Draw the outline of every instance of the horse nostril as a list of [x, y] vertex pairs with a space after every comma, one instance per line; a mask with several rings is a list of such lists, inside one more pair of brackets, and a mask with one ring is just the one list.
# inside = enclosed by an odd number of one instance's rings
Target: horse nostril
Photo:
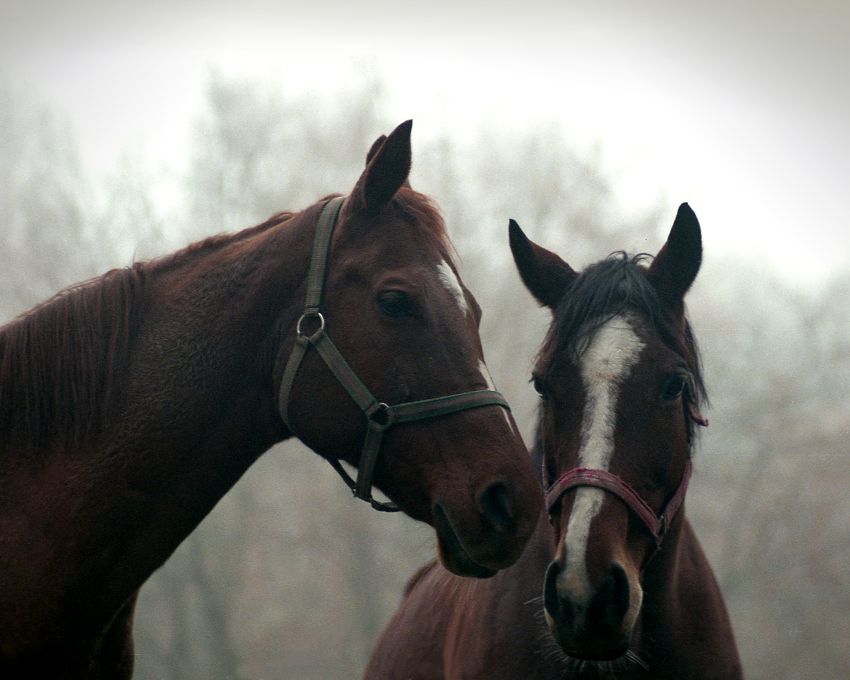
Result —
[[558, 577], [561, 571], [561, 567], [557, 561], [553, 561], [549, 565], [545, 573], [543, 599], [544, 609], [553, 620], [559, 622], [563, 620], [562, 606], [564, 603], [558, 592], [557, 583]]
[[489, 522], [496, 531], [503, 534], [512, 534], [516, 532], [516, 523], [510, 491], [504, 483], [496, 482], [486, 487], [478, 498], [478, 506], [481, 513]]
[[621, 565], [615, 563], [610, 566], [608, 575], [599, 588], [591, 605], [593, 618], [600, 623], [606, 630], [614, 630], [619, 629], [630, 605], [630, 587], [627, 574]]

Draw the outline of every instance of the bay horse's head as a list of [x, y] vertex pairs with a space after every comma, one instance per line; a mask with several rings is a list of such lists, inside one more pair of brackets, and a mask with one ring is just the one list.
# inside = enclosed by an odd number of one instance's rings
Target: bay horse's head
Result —
[[411, 189], [407, 179], [411, 163], [410, 122], [377, 140], [367, 156], [367, 165], [349, 196], [328, 202], [317, 222], [332, 230], [327, 246], [316, 244], [312, 260], [327, 251], [326, 276], [311, 274], [306, 288], [320, 287], [319, 304], [310, 312], [310, 291], [306, 310], [298, 324], [298, 343], [285, 342], [278, 361], [281, 372], [280, 412], [290, 431], [334, 464], [341, 460], [359, 468], [355, 494], [381, 507], [370, 495], [373, 484], [408, 514], [435, 526], [441, 559], [450, 571], [466, 576], [489, 576], [517, 560], [538, 519], [543, 497], [508, 406], [491, 385], [478, 332], [482, 310], [460, 280], [441, 216], [427, 197]]
[[541, 398], [538, 444], [543, 449], [547, 508], [555, 532], [556, 554], [545, 575], [544, 604], [547, 621], [559, 645], [570, 655], [581, 659], [610, 660], [626, 654], [642, 607], [644, 569], [670, 542], [664, 540], [682, 524], [681, 506], [690, 472], [690, 455], [695, 423], [704, 424], [697, 407], [704, 396], [697, 352], [685, 315], [684, 298], [700, 267], [702, 250], [700, 228], [692, 209], [682, 204], [665, 245], [647, 267], [643, 258], [616, 254], [577, 273], [558, 256], [531, 242], [512, 221], [510, 233], [512, 251], [523, 281], [539, 302], [553, 310], [553, 321], [536, 362], [532, 377]]

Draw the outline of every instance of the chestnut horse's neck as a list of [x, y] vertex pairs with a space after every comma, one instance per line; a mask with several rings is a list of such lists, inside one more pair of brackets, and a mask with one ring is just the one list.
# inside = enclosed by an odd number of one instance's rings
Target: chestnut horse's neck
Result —
[[66, 292], [0, 331], [0, 424], [0, 476], [0, 676], [5, 658], [19, 658], [22, 665], [55, 656], [57, 663], [72, 663], [58, 645], [97, 638], [121, 606], [194, 528], [248, 468], [268, 447], [288, 436], [275, 409], [274, 368], [282, 337], [298, 317], [299, 291], [306, 274], [316, 210], [310, 209], [282, 225], [280, 219], [233, 236], [209, 240], [169, 257], [113, 273]]
[[635, 646], [638, 658], [652, 670], [641, 673], [635, 669], [634, 678], [642, 677], [675, 680], [682, 678], [742, 678], [742, 668], [723, 596], [704, 551], [686, 516], [681, 512], [670, 531], [661, 550], [647, 565], [643, 576], [644, 598], [639, 626], [635, 632]]
[[[130, 367], [131, 355], [151, 309], [163, 297], [162, 284], [189, 287], [193, 278], [214, 279], [215, 266], [210, 263], [217, 259], [219, 268], [229, 268], [229, 274], [221, 279], [224, 285], [238, 285], [238, 265], [228, 264], [228, 252], [238, 264], [240, 244], [259, 243], [265, 232], [292, 217], [283, 212], [260, 225], [237, 234], [212, 237], [169, 256], [110, 271], [100, 277], [69, 288], [0, 329], [0, 458], [22, 462], [61, 452], [74, 456], [96, 451], [104, 427], [114, 418], [127, 395], [122, 392], [122, 383]], [[285, 235], [287, 254], [297, 250], [296, 241], [309, 242], [308, 230], [290, 229]]]

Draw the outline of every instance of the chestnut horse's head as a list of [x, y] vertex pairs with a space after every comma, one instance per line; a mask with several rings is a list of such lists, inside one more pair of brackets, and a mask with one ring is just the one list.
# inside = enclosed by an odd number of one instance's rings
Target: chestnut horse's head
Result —
[[544, 453], [544, 478], [548, 488], [546, 503], [555, 532], [556, 554], [545, 576], [544, 603], [547, 621], [559, 645], [572, 657], [606, 661], [626, 654], [642, 607], [644, 567], [667, 545], [665, 538], [681, 524], [681, 506], [690, 470], [690, 453], [695, 423], [704, 424], [697, 407], [704, 396], [697, 351], [686, 319], [683, 298], [699, 270], [702, 249], [699, 223], [687, 204], [681, 206], [665, 246], [647, 267], [642, 258], [616, 254], [578, 273], [557, 256], [529, 241], [516, 224], [511, 224], [511, 248], [523, 281], [535, 298], [553, 311], [553, 321], [534, 368], [533, 379], [542, 398], [538, 437]]
[[[437, 532], [440, 556], [448, 569], [460, 575], [487, 576], [517, 560], [539, 517], [543, 497], [512, 415], [493, 388], [484, 360], [478, 329], [482, 311], [460, 279], [442, 218], [427, 197], [411, 189], [407, 179], [411, 163], [410, 122], [375, 143], [368, 155], [366, 169], [340, 207], [327, 248], [326, 276], [321, 277], [321, 314], [305, 313], [303, 338], [316, 333], [324, 337], [293, 363], [293, 343], [285, 342], [277, 364], [296, 366], [282, 371], [281, 413], [291, 432], [332, 462], [342, 460], [365, 471], [369, 481], [357, 493], [368, 500], [372, 483], [409, 515], [432, 524]], [[418, 418], [401, 421], [412, 410]], [[350, 366], [351, 378], [340, 363]]]

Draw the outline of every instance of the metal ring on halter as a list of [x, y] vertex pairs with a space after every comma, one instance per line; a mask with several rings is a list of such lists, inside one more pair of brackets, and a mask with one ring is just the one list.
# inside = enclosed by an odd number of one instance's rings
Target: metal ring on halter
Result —
[[[298, 320], [296, 328], [296, 335], [298, 339], [308, 342], [314, 342], [324, 333], [325, 325], [325, 320], [321, 312], [315, 311], [305, 312]], [[317, 319], [319, 323], [319, 327], [315, 332], [308, 336], [302, 329], [302, 324], [306, 319]]]
[[369, 421], [369, 427], [376, 430], [385, 430], [392, 426], [395, 420], [392, 408], [384, 402], [377, 402], [364, 413]]

